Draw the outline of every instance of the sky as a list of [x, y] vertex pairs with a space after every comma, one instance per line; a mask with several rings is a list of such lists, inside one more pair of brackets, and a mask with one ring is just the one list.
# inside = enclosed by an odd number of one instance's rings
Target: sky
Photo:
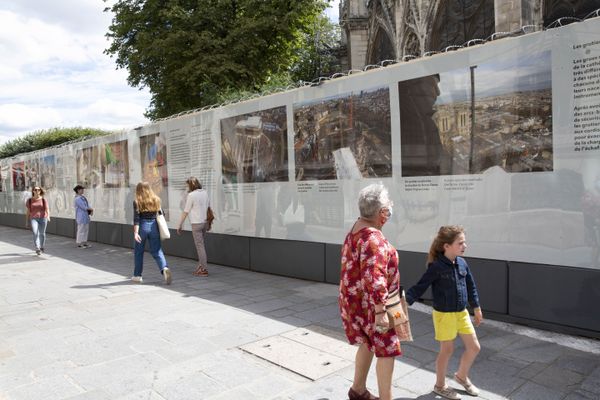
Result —
[[[127, 70], [117, 69], [114, 60], [102, 52], [110, 45], [105, 36], [113, 15], [103, 12], [107, 4], [101, 0], [15, 0], [0, 2], [0, 102], [0, 144], [36, 130], [58, 127], [89, 127], [113, 130], [127, 130], [150, 122], [143, 115], [150, 102], [150, 92], [127, 86]], [[337, 23], [339, 0], [333, 0], [326, 14]]]

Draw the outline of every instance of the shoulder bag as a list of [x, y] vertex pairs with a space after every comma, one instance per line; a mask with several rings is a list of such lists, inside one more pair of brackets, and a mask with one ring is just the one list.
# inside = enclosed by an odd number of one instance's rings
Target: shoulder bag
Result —
[[390, 322], [389, 329], [395, 329], [397, 335], [400, 341], [413, 341], [408, 313], [408, 306], [406, 302], [404, 290], [402, 286], [397, 290], [389, 293], [388, 298], [385, 304], [385, 308]]
[[212, 209], [210, 208], [212, 207], [208, 207], [207, 210], [206, 220], [207, 226], [207, 230], [211, 230], [213, 221], [214, 221], [215, 217]]
[[161, 240], [165, 240], [170, 238], [170, 233], [166, 220], [165, 220], [163, 212], [161, 208], [157, 213], [156, 219]]

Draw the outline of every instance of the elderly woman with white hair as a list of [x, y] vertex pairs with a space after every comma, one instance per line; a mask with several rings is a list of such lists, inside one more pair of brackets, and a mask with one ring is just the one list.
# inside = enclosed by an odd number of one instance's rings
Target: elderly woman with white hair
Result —
[[[385, 303], [389, 294], [399, 288], [398, 256], [396, 250], [387, 240], [381, 231], [382, 226], [391, 218], [393, 204], [389, 197], [387, 189], [381, 184], [371, 184], [360, 191], [358, 203], [360, 216], [347, 235], [343, 247], [341, 257], [341, 275], [339, 301], [342, 322], [348, 341], [359, 346], [356, 354], [354, 380], [348, 394], [350, 400], [392, 400], [391, 386], [394, 363], [394, 357], [401, 355], [400, 341], [394, 329], [389, 330], [389, 320], [385, 310]], [[376, 369], [379, 397], [375, 397], [366, 389], [366, 380], [374, 354], [377, 358]]]

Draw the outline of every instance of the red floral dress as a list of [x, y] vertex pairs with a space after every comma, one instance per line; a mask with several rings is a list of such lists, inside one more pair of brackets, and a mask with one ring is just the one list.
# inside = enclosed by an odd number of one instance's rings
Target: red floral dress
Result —
[[343, 325], [345, 332], [350, 344], [359, 344], [366, 343], [371, 351], [378, 357], [391, 357], [401, 355], [400, 342], [393, 328], [384, 333], [378, 333], [375, 329], [375, 312], [374, 305], [385, 303], [388, 293], [399, 287], [398, 257], [395, 248], [388, 242], [380, 231], [374, 228], [363, 228], [354, 234], [350, 231], [345, 240], [342, 251], [339, 303]]

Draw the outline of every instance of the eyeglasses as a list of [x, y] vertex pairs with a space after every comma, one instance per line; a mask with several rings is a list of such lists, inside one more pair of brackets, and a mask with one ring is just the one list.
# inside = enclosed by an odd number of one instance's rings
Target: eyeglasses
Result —
[[34, 188], [33, 191], [39, 191], [42, 189], [38, 188]]

